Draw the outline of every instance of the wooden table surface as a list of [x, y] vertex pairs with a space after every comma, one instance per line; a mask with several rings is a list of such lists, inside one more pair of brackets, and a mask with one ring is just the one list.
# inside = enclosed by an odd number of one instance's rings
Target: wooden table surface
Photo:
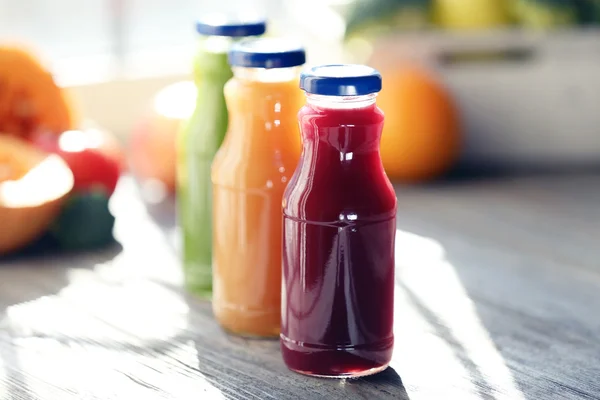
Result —
[[600, 399], [600, 174], [570, 175], [461, 180], [419, 187], [399, 187], [396, 312], [396, 347], [391, 367], [379, 375], [356, 380], [332, 380], [309, 378], [288, 371], [280, 358], [278, 342], [248, 340], [225, 335], [212, 318], [210, 304], [183, 294], [174, 241], [173, 216], [168, 203], [145, 208], [133, 184], [123, 181], [112, 205], [117, 216], [116, 237], [120, 244], [95, 253], [0, 259], [0, 399], [462, 399]]

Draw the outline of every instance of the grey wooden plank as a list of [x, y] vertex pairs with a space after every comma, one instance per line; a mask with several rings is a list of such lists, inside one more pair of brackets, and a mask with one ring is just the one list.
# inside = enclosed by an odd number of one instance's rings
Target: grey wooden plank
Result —
[[[429, 249], [424, 245], [423, 252], [443, 249], [443, 261], [433, 265], [449, 264], [447, 282], [458, 281], [460, 290], [470, 299], [477, 318], [506, 363], [520, 391], [528, 398], [599, 398], [600, 348], [597, 338], [600, 333], [600, 279], [600, 211], [597, 206], [600, 193], [597, 176], [559, 178], [539, 178], [502, 179], [498, 181], [437, 186], [417, 189], [399, 188], [398, 195], [400, 200], [399, 225], [403, 230], [418, 234], [430, 242]], [[417, 300], [425, 298], [435, 303], [441, 298], [449, 301], [451, 296], [445, 295], [443, 285], [430, 294], [433, 279], [439, 271], [421, 271], [430, 264], [424, 263], [418, 273], [430, 276], [429, 280], [412, 277], [417, 269], [407, 268], [401, 272], [402, 286], [413, 293]], [[412, 254], [404, 255], [399, 257], [410, 263]], [[456, 317], [456, 309], [450, 309], [449, 316]], [[438, 311], [433, 314], [437, 318], [444, 313]]]
[[45, 399], [53, 390], [63, 390], [62, 398], [77, 398], [81, 395], [105, 398], [135, 394], [144, 398], [187, 398], [198, 392], [211, 392], [227, 398], [344, 398], [351, 392], [360, 398], [382, 398], [386, 391], [401, 395], [403, 389], [399, 377], [390, 370], [382, 377], [367, 379], [357, 388], [355, 383], [348, 383], [342, 391], [337, 382], [312, 380], [287, 371], [280, 361], [277, 341], [251, 341], [225, 335], [210, 316], [210, 306], [206, 302], [190, 299], [159, 284], [145, 281], [132, 281], [118, 285], [96, 280], [72, 283], [52, 296], [10, 306], [3, 316], [4, 335], [0, 336], [2, 359], [11, 360], [18, 374], [5, 373], [0, 379], [13, 392], [34, 393]]
[[600, 194], [597, 175], [585, 176], [576, 175], [553, 179], [552, 177], [521, 178], [508, 178], [495, 181], [471, 182], [455, 185], [443, 185], [428, 187], [424, 189], [402, 188], [398, 191], [399, 203], [399, 223], [410, 224], [406, 227], [418, 231], [433, 224], [475, 237], [487, 237], [496, 246], [510, 246], [516, 253], [532, 253], [559, 261], [565, 264], [595, 269], [600, 269], [598, 244], [600, 239]]
[[492, 181], [446, 183], [419, 187], [399, 187], [397, 289], [395, 315], [396, 346], [391, 368], [379, 375], [363, 379], [338, 381], [309, 378], [288, 371], [281, 361], [277, 342], [242, 339], [224, 334], [213, 319], [210, 304], [182, 293], [170, 208], [144, 207], [130, 182], [121, 186], [114, 205], [118, 218], [116, 235], [122, 246], [95, 253], [30, 259], [0, 260], [0, 398], [31, 399], [140, 399], [226, 398], [231, 399], [335, 399], [340, 398], [375, 399], [600, 399], [600, 305], [599, 224], [600, 176], [577, 175], [569, 177], [506, 178]]

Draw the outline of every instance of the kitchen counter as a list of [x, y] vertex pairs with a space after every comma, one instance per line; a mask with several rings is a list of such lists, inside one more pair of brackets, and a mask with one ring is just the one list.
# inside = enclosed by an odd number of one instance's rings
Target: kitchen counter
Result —
[[172, 205], [168, 202], [146, 207], [131, 181], [123, 179], [112, 204], [117, 220], [115, 235], [118, 243], [102, 251], [68, 255], [48, 254], [0, 259], [0, 398], [17, 399], [363, 399], [600, 399], [600, 173], [459, 180], [429, 185], [397, 188], [399, 198], [395, 319], [396, 345], [391, 367], [379, 375], [355, 380], [330, 380], [305, 377], [288, 371], [281, 360], [278, 341], [242, 339], [225, 334], [212, 319], [210, 303], [184, 294], [177, 259]]

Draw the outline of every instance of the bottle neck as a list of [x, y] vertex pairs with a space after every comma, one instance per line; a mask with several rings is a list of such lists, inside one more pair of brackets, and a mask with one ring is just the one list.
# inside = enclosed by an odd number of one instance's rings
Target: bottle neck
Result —
[[337, 96], [319, 95], [306, 93], [306, 99], [308, 104], [316, 108], [329, 109], [344, 109], [365, 108], [374, 105], [376, 101], [377, 93], [357, 96]]
[[249, 81], [269, 83], [284, 82], [294, 81], [298, 79], [301, 67], [277, 68], [273, 68], [269, 69], [265, 68], [232, 67], [234, 77], [243, 81]]
[[297, 113], [302, 105], [302, 93], [298, 90], [299, 67], [266, 69], [260, 68], [249, 68], [233, 67], [233, 77], [227, 84], [224, 91], [226, 96], [231, 126], [236, 128], [230, 130], [246, 135], [251, 131], [258, 132], [271, 131], [271, 127], [278, 127], [286, 131], [297, 126]]
[[203, 35], [199, 37], [198, 46], [200, 51], [203, 52], [217, 54], [227, 54], [233, 44], [235, 39], [231, 37], [221, 36], [205, 36]]
[[303, 96], [298, 87], [300, 67], [266, 69], [233, 67], [234, 76], [225, 86], [224, 90], [229, 116], [229, 136], [238, 138], [239, 143], [257, 139], [263, 141], [268, 137], [287, 136], [299, 137], [297, 114], [303, 103]]
[[334, 163], [336, 159], [343, 161], [352, 161], [343, 154], [351, 153], [355, 164], [360, 162], [368, 154], [373, 157], [379, 157], [379, 146], [384, 120], [384, 114], [375, 104], [376, 95], [343, 97], [339, 96], [316, 96], [308, 94], [307, 99], [307, 105], [301, 109], [298, 116], [300, 123], [306, 153], [319, 152], [318, 157], [329, 159]]
[[232, 72], [227, 59], [227, 55], [230, 48], [233, 43], [233, 39], [229, 37], [215, 36], [201, 36], [199, 40], [198, 49], [194, 58], [193, 65], [194, 79], [197, 86], [202, 85], [201, 92], [208, 92], [212, 86], [218, 91], [221, 91], [223, 85], [232, 77]]

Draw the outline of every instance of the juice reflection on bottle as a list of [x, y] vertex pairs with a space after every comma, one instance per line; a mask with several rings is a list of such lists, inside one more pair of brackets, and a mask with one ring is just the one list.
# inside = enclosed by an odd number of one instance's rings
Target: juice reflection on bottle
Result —
[[393, 347], [394, 247], [397, 200], [393, 188], [384, 171], [378, 150], [385, 116], [375, 103], [376, 97], [381, 88], [381, 75], [370, 67], [353, 65], [331, 65], [312, 68], [301, 75], [300, 86], [306, 93], [307, 104], [298, 112], [303, 142], [303, 150], [300, 162], [284, 194], [283, 207], [284, 219], [281, 347], [284, 360], [289, 369], [305, 374], [328, 377], [351, 377], [369, 375], [385, 369], [391, 359]]
[[227, 60], [227, 54], [233, 43], [240, 38], [264, 34], [266, 27], [264, 21], [248, 21], [210, 16], [212, 17], [198, 21], [196, 28], [201, 37], [194, 65], [195, 82], [197, 87], [197, 102], [194, 113], [184, 125], [178, 138], [177, 149], [177, 212], [182, 234], [182, 258], [186, 289], [192, 293], [210, 298], [212, 287], [212, 187], [210, 175], [213, 158], [222, 142], [227, 128], [228, 116], [223, 91], [224, 84], [232, 77], [232, 72]]
[[297, 87], [299, 68], [305, 61], [304, 49], [286, 41], [266, 38], [244, 41], [233, 47], [229, 57], [235, 76], [226, 84], [225, 93], [229, 114], [229, 128], [224, 141], [215, 158], [212, 169], [213, 195], [213, 308], [216, 319], [228, 331], [245, 336], [277, 337], [280, 331], [282, 216], [281, 207], [283, 193], [299, 160], [301, 149], [301, 139], [296, 115], [304, 100], [303, 94]]

